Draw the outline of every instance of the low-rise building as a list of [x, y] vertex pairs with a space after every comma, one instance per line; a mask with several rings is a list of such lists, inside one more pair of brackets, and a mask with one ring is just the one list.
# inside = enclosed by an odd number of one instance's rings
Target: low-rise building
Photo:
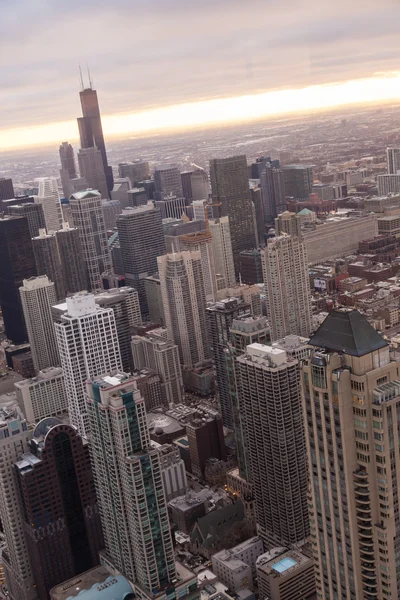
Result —
[[14, 384], [18, 403], [25, 415], [28, 423], [37, 423], [41, 420], [47, 417], [54, 417], [62, 415], [67, 412], [67, 398], [62, 369], [59, 367], [49, 367], [39, 372], [37, 376], [30, 379], [25, 379]]
[[276, 548], [259, 557], [257, 561], [257, 572], [259, 593], [259, 597], [263, 599], [276, 600], [307, 600], [314, 596], [316, 589], [312, 555], [305, 554], [305, 551], [293, 550], [287, 550], [284, 548]]

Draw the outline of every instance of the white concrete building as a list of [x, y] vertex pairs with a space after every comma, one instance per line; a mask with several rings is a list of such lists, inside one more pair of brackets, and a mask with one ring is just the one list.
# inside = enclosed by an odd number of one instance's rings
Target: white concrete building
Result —
[[271, 340], [275, 341], [291, 334], [308, 337], [312, 329], [311, 318], [311, 297], [307, 263], [307, 258], [305, 246], [302, 240], [297, 237], [283, 235], [268, 241], [267, 247], [261, 253], [264, 282], [267, 296], [267, 315], [271, 328]]
[[212, 570], [217, 575], [218, 579], [230, 589], [235, 592], [247, 588], [252, 589], [253, 585], [252, 571], [251, 567], [242, 560], [238, 558], [229, 550], [222, 550], [212, 556]]
[[77, 429], [81, 436], [86, 436], [88, 432], [88, 419], [84, 393], [85, 380], [122, 368], [114, 312], [111, 308], [105, 309], [98, 306], [92, 294], [80, 293], [66, 299], [66, 303], [53, 308], [59, 313], [55, 325], [56, 336], [60, 353], [61, 365], [64, 373], [68, 402], [68, 410], [71, 422]]
[[208, 230], [179, 236], [179, 240], [180, 250], [185, 251], [200, 251], [204, 286], [207, 302], [214, 302], [215, 300], [217, 291], [216, 286], [215, 266], [212, 239], [212, 235]]
[[214, 258], [215, 272], [224, 277], [225, 283], [224, 287], [228, 288], [229, 287], [235, 286], [236, 282], [230, 230], [229, 217], [225, 216], [220, 218], [211, 220], [209, 222], [209, 227], [212, 237], [212, 243]]
[[25, 416], [28, 423], [37, 423], [42, 419], [55, 416], [60, 416], [66, 413], [68, 409], [66, 392], [63, 372], [60, 367], [49, 367], [39, 372], [36, 377], [19, 381], [14, 384], [18, 405], [22, 407]]
[[395, 174], [395, 175], [400, 173], [400, 148], [387, 148], [387, 168], [388, 174]]
[[60, 198], [57, 181], [56, 177], [42, 177], [35, 180], [38, 184], [38, 195], [34, 197], [35, 203], [42, 205], [45, 219], [46, 227], [48, 233], [56, 231], [62, 228], [62, 212]]
[[89, 279], [90, 288], [93, 291], [102, 289], [102, 281], [101, 276], [103, 272], [112, 270], [112, 263], [111, 256], [108, 245], [107, 235], [102, 207], [102, 199], [100, 193], [95, 190], [88, 190], [73, 194], [70, 199], [71, 212], [74, 225], [79, 232]]
[[184, 461], [183, 460], [180, 455], [179, 449], [175, 446], [171, 444], [160, 444], [154, 441], [150, 442], [151, 447], [156, 449], [159, 453], [165, 494], [167, 502], [186, 493], [188, 488], [188, 484]]
[[39, 371], [45, 368], [59, 365], [60, 361], [58, 348], [55, 336], [54, 325], [52, 317], [51, 308], [57, 301], [56, 291], [54, 283], [50, 281], [46, 275], [23, 280], [23, 284], [19, 289], [28, 336], [35, 370]]
[[190, 367], [210, 357], [210, 350], [207, 337], [205, 307], [206, 309], [206, 301], [200, 252], [183, 251], [178, 253], [164, 255], [157, 258], [165, 316], [168, 337], [178, 345], [181, 363], [186, 366]]
[[377, 176], [377, 183], [378, 195], [383, 196], [387, 195], [391, 193], [396, 193], [400, 192], [400, 174], [382, 174]]

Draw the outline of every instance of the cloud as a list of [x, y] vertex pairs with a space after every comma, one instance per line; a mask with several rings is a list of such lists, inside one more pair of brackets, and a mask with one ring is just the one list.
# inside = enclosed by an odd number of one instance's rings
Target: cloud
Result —
[[3, 76], [0, 91], [0, 137], [1, 129], [75, 118], [80, 112], [78, 93], [79, 87], [78, 65], [89, 63], [104, 115], [129, 112], [184, 102], [216, 98], [351, 79], [396, 69], [400, 63], [400, 38], [397, 33], [400, 16], [400, 4], [394, 0], [371, 1], [289, 0], [251, 0], [116, 0], [112, 3], [99, 0], [1, 0], [0, 41], [0, 70]]

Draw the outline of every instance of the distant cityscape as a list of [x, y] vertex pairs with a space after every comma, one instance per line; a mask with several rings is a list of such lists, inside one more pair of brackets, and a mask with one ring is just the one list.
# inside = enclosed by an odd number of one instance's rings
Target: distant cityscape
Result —
[[380, 600], [400, 598], [400, 527], [399, 504], [400, 444], [400, 108], [362, 108], [261, 123], [105, 142], [98, 96], [91, 82], [79, 92], [83, 116], [78, 116], [79, 148], [60, 138], [59, 148], [0, 153], [0, 597], [12, 600], [230, 600]]

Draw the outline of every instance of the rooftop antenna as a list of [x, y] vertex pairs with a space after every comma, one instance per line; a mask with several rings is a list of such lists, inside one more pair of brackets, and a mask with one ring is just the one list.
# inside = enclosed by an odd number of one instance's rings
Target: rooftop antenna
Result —
[[89, 84], [90, 89], [93, 89], [93, 83], [91, 77], [89, 67], [87, 63], [87, 70], [88, 74]]
[[83, 79], [81, 66], [79, 64], [79, 69], [81, 85], [82, 91], [84, 90], [84, 84]]

